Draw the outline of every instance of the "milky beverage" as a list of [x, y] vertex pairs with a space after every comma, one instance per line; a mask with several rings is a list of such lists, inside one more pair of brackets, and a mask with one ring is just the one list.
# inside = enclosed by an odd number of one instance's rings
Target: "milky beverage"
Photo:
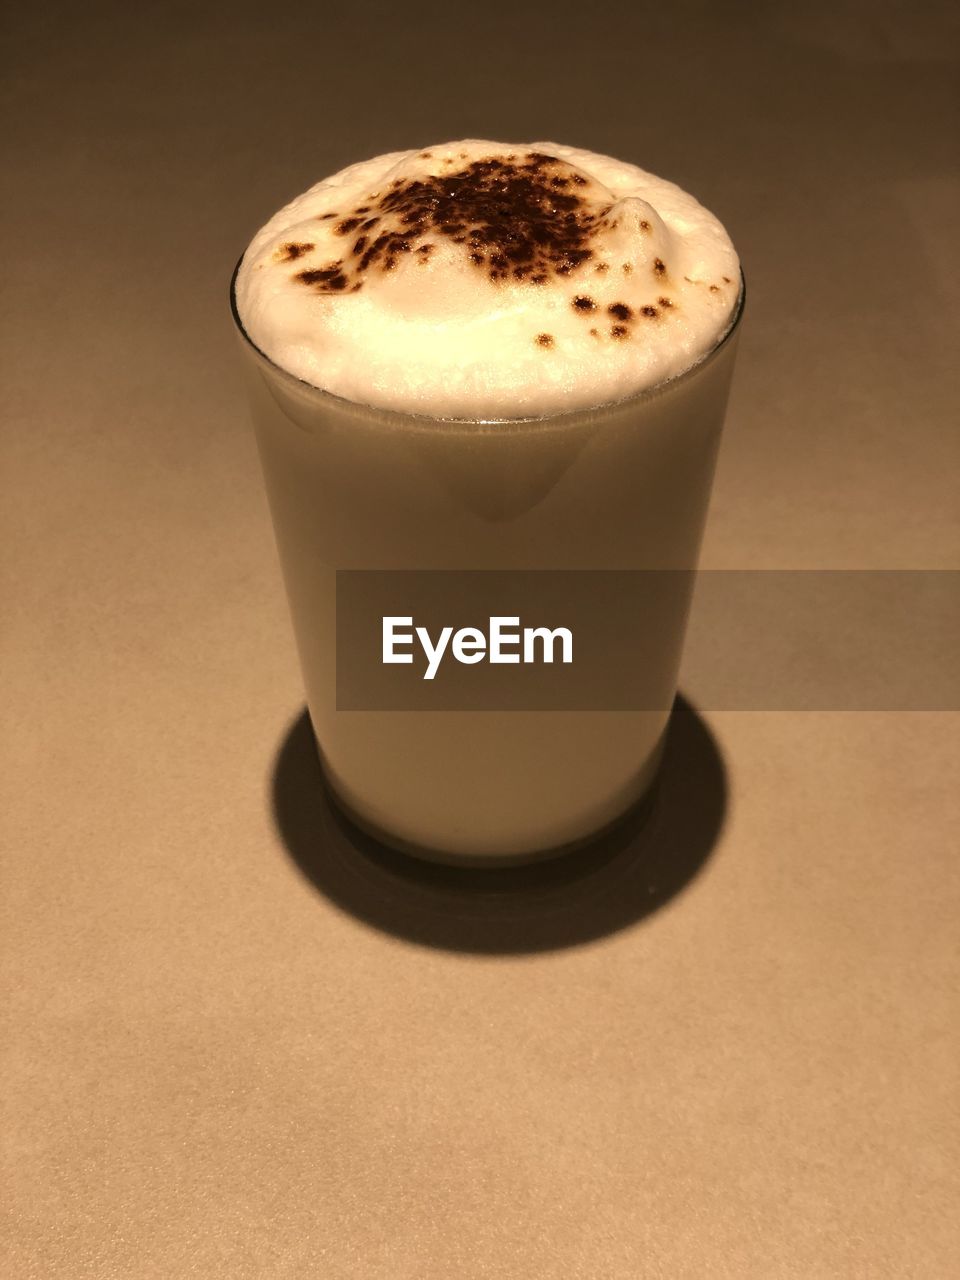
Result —
[[377, 157], [334, 174], [284, 207], [251, 241], [235, 276], [234, 297], [258, 442], [313, 723], [326, 775], [342, 807], [381, 838], [431, 857], [491, 863], [535, 856], [578, 842], [613, 822], [648, 790], [659, 762], [680, 655], [683, 630], [664, 628], [664, 694], [653, 711], [345, 711], [336, 709], [336, 571], [347, 569], [544, 570], [691, 569], [696, 565], [730, 380], [742, 294], [738, 256], [720, 222], [682, 190], [627, 163], [553, 143], [511, 144], [469, 140]]

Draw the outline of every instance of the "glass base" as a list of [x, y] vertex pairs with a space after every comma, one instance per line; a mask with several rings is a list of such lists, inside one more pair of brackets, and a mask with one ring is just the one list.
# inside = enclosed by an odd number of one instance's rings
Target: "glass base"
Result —
[[392, 849], [417, 859], [443, 865], [474, 869], [479, 868], [499, 869], [522, 866], [560, 858], [602, 841], [619, 828], [628, 824], [636, 829], [648, 822], [654, 809], [659, 769], [655, 771], [644, 791], [611, 820], [569, 841], [539, 850], [490, 854], [465, 854], [414, 844], [395, 835], [357, 813], [340, 795], [322, 764], [321, 753], [321, 768], [324, 787], [337, 810], [349, 823], [365, 835]]

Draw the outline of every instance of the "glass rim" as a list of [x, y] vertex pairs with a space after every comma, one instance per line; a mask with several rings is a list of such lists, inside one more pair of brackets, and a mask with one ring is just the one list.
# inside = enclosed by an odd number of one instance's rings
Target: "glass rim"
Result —
[[746, 282], [742, 264], [739, 269], [740, 289], [729, 324], [715, 344], [696, 361], [677, 374], [619, 399], [552, 412], [516, 417], [453, 416], [416, 413], [351, 399], [317, 386], [282, 367], [261, 349], [246, 330], [239, 314], [236, 296], [236, 283], [245, 255], [245, 251], [235, 264], [230, 283], [230, 310], [237, 331], [253, 353], [284, 381], [323, 400], [329, 400], [335, 409], [373, 413], [379, 419], [414, 422], [422, 426], [445, 424], [452, 426], [515, 426], [545, 424], [559, 424], [578, 415], [606, 413], [634, 403], [653, 399], [685, 382], [714, 360], [738, 330], [744, 310], [746, 297]]

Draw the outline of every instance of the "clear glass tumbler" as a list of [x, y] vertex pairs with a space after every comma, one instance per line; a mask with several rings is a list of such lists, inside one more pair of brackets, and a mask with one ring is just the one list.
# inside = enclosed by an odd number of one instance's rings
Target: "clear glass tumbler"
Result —
[[301, 381], [277, 366], [252, 343], [240, 322], [232, 283], [231, 296], [251, 410], [312, 720], [325, 776], [338, 803], [357, 824], [387, 843], [434, 860], [495, 865], [547, 856], [583, 842], [613, 824], [645, 796], [657, 772], [679, 668], [684, 626], [664, 627], [657, 643], [664, 695], [647, 710], [338, 710], [336, 683], [336, 570], [694, 570], [697, 563], [733, 368], [744, 295], [743, 280], [733, 322], [714, 350], [686, 373], [625, 400], [586, 410], [518, 420], [450, 420], [393, 412], [347, 401]]

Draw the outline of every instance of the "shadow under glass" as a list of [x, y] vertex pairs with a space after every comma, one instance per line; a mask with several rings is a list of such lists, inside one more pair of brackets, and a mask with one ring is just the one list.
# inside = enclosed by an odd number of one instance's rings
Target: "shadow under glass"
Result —
[[727, 777], [720, 748], [709, 727], [689, 702], [679, 695], [673, 708], [664, 759], [654, 788], [612, 831], [562, 857], [506, 868], [468, 868], [423, 861], [385, 846], [350, 823], [331, 798], [323, 778], [311, 724], [306, 711], [293, 723], [279, 750], [273, 773], [273, 807], [277, 830], [290, 857], [309, 883], [338, 907], [375, 929], [417, 944], [461, 953], [516, 954], [553, 950], [587, 943], [633, 925], [663, 907], [694, 879], [709, 858], [722, 832], [727, 805]]

